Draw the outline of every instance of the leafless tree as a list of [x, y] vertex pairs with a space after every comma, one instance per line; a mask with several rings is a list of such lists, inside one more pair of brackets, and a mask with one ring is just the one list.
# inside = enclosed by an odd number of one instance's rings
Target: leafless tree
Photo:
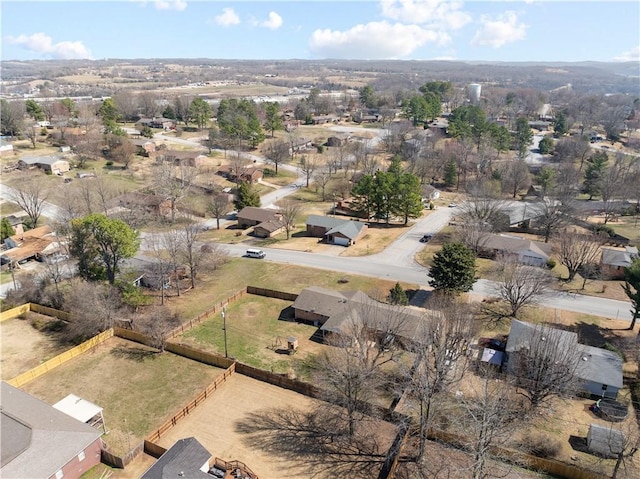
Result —
[[567, 225], [570, 221], [573, 211], [573, 203], [572, 198], [566, 198], [562, 200], [558, 198], [551, 197], [549, 198], [544, 198], [540, 201], [536, 203], [533, 207], [537, 213], [536, 223], [546, 243], [548, 243], [551, 237], [561, 228]]
[[118, 111], [125, 121], [134, 121], [138, 119], [139, 106], [138, 97], [132, 90], [120, 89], [113, 94], [113, 100], [117, 107]]
[[143, 92], [138, 95], [137, 101], [139, 108], [140, 115], [150, 118], [154, 117], [158, 114], [159, 110], [158, 95], [152, 92]]
[[[532, 409], [539, 408], [548, 402], [554, 396], [569, 396], [575, 394], [579, 381], [578, 376], [582, 354], [581, 348], [574, 334], [563, 330], [537, 325], [531, 325], [530, 330], [525, 332], [519, 343], [514, 346], [514, 350], [509, 352], [507, 371], [512, 375], [519, 394], [527, 398]], [[511, 335], [514, 329], [512, 324]]]
[[228, 213], [231, 209], [232, 204], [228, 195], [223, 193], [215, 193], [208, 199], [206, 207], [207, 211], [216, 219], [216, 223], [217, 229], [220, 229], [220, 219]]
[[284, 199], [279, 209], [279, 212], [282, 217], [282, 222], [286, 232], [287, 240], [290, 239], [291, 231], [295, 228], [296, 222], [300, 214], [301, 214], [303, 205], [301, 203], [291, 199]]
[[480, 384], [471, 387], [472, 391], [461, 398], [460, 403], [462, 407], [459, 428], [468, 438], [468, 448], [473, 456], [473, 463], [471, 469], [471, 479], [483, 479], [490, 477], [489, 460], [495, 457], [498, 450], [496, 446], [504, 445], [514, 432], [522, 415], [522, 405], [510, 395], [508, 385], [501, 381], [497, 381], [489, 374], [481, 379]]
[[612, 426], [611, 430], [618, 430], [622, 435], [622, 442], [615, 445], [614, 434], [609, 434], [611, 453], [616, 456], [616, 461], [612, 473], [611, 478], [616, 479], [620, 471], [625, 469], [633, 474], [636, 469], [633, 463], [633, 458], [640, 449], [640, 433], [632, 422], [628, 422], [620, 428], [614, 429]]
[[151, 339], [151, 346], [157, 348], [161, 353], [165, 351], [166, 344], [169, 333], [182, 323], [177, 313], [172, 313], [165, 304], [160, 306], [151, 306], [143, 309], [139, 315], [134, 321], [134, 328]]
[[181, 294], [180, 278], [181, 254], [184, 240], [183, 237], [183, 232], [179, 230], [171, 230], [162, 234], [160, 243], [162, 248], [164, 249], [165, 260], [173, 274], [173, 277], [177, 295], [180, 296]]
[[208, 262], [204, 265], [208, 268], [215, 270], [222, 265], [229, 261], [229, 253], [227, 249], [223, 246], [219, 244], [215, 243], [207, 243], [201, 246], [201, 247], [207, 255], [207, 260]]
[[36, 227], [45, 207], [45, 204], [49, 196], [49, 190], [46, 179], [44, 176], [36, 172], [25, 172], [22, 176], [20, 181], [9, 195], [13, 201], [26, 212], [31, 222], [32, 227]]
[[580, 126], [580, 135], [583, 136], [585, 131], [590, 129], [595, 123], [600, 116], [602, 105], [602, 98], [596, 95], [589, 95], [587, 96], [580, 96], [575, 99], [570, 106], [570, 112]]
[[269, 164], [273, 164], [275, 168], [275, 173], [278, 174], [278, 166], [284, 162], [289, 158], [289, 144], [285, 140], [281, 139], [277, 139], [267, 142], [263, 147], [263, 152], [266, 159]]
[[573, 230], [565, 229], [562, 233], [558, 235], [557, 242], [559, 262], [568, 268], [568, 282], [573, 280], [581, 267], [586, 264], [593, 263], [597, 263], [600, 252], [600, 248], [604, 241], [603, 235], [596, 233], [583, 233]]
[[409, 133], [413, 130], [412, 123], [408, 120], [406, 121], [394, 122], [387, 128], [386, 133], [382, 140], [384, 146], [387, 152], [392, 155], [399, 154], [402, 152], [403, 142], [409, 138]]
[[21, 133], [24, 137], [28, 138], [32, 145], [32, 148], [35, 149], [36, 147], [36, 142], [38, 135], [40, 131], [40, 128], [37, 123], [29, 121], [30, 122], [23, 122], [21, 130], [20, 129]]
[[571, 137], [569, 138], [562, 138], [556, 143], [553, 156], [554, 160], [564, 163], [573, 163], [577, 161], [579, 162], [579, 166], [578, 171], [581, 172], [585, 161], [591, 154], [592, 150], [588, 139], [583, 137]]
[[252, 162], [247, 158], [242, 156], [239, 151], [234, 151], [229, 159], [229, 166], [231, 175], [235, 178], [235, 183], [240, 184], [243, 180], [244, 176], [252, 165]]
[[178, 206], [183, 200], [191, 188], [194, 179], [197, 175], [197, 169], [193, 167], [187, 166], [182, 163], [178, 166], [175, 166], [170, 162], [163, 161], [155, 166], [155, 183], [154, 187], [157, 194], [170, 202], [171, 216], [171, 223], [175, 222], [175, 216]]
[[124, 169], [127, 170], [137, 150], [133, 143], [127, 139], [122, 139], [124, 140], [118, 142], [116, 146], [110, 150], [109, 156], [115, 161], [122, 164]]
[[314, 180], [314, 184], [321, 189], [322, 197], [322, 202], [326, 201], [326, 193], [327, 187], [333, 176], [331, 167], [328, 163], [324, 163], [326, 164], [321, 165], [315, 173], [313, 178]]
[[300, 159], [298, 166], [300, 173], [305, 176], [306, 182], [306, 187], [309, 187], [310, 182], [318, 166], [318, 161], [313, 157], [308, 157], [303, 155]]
[[195, 289], [195, 281], [198, 273], [201, 268], [208, 260], [211, 252], [211, 248], [205, 247], [200, 242], [202, 234], [202, 228], [197, 224], [186, 224], [181, 232], [181, 256], [182, 262], [186, 265], [189, 270], [189, 275], [191, 282], [191, 287]]
[[102, 135], [102, 125], [97, 115], [96, 108], [92, 105], [83, 105], [79, 111], [77, 121], [79, 126], [84, 132], [69, 138], [69, 142], [73, 147], [74, 151], [77, 155], [78, 167], [83, 168], [87, 160], [93, 159], [99, 157], [103, 140]]
[[505, 227], [505, 215], [506, 205], [505, 201], [500, 198], [489, 182], [482, 182], [471, 187], [468, 200], [464, 202], [460, 205], [461, 212], [460, 216], [464, 222], [476, 223], [483, 226], [486, 231], [503, 231]]
[[174, 260], [170, 256], [165, 246], [165, 240], [164, 236], [152, 235], [146, 239], [153, 261], [145, 270], [144, 274], [149, 275], [149, 285], [155, 284], [160, 289], [161, 295], [161, 304], [165, 305], [166, 291], [165, 285], [170, 284], [169, 277], [174, 268]]
[[624, 155], [620, 154], [615, 155], [614, 164], [607, 168], [602, 178], [600, 185], [600, 193], [603, 205], [602, 209], [604, 216], [604, 224], [607, 224], [616, 214], [620, 209], [619, 201], [627, 196], [628, 192], [621, 186], [626, 184], [627, 175], [630, 174], [630, 169], [631, 163], [627, 161]]
[[450, 298], [439, 297], [429, 301], [428, 312], [422, 323], [414, 340], [409, 348], [415, 355], [415, 360], [411, 369], [407, 374], [407, 386], [404, 393], [414, 399], [419, 421], [417, 434], [419, 442], [417, 462], [421, 462], [424, 458], [427, 439], [438, 397], [449, 393], [454, 386], [462, 380], [467, 370], [467, 349], [474, 336], [476, 328], [472, 308], [467, 304], [461, 304]]
[[508, 162], [502, 170], [502, 183], [503, 189], [511, 194], [513, 198], [516, 198], [518, 191], [528, 188], [531, 183], [531, 177], [528, 166], [524, 160], [515, 160]]
[[113, 326], [115, 320], [122, 315], [122, 304], [118, 290], [114, 287], [105, 283], [89, 282], [83, 280], [75, 279], [65, 297], [65, 307], [73, 316], [67, 327], [67, 333], [70, 339], [76, 341], [81, 341], [91, 337]]
[[535, 304], [537, 300], [547, 292], [551, 286], [552, 278], [548, 270], [538, 267], [520, 263], [517, 258], [501, 257], [498, 263], [499, 273], [500, 277], [496, 285], [496, 291], [499, 297], [509, 304], [511, 317], [516, 317], [521, 309], [525, 306]]

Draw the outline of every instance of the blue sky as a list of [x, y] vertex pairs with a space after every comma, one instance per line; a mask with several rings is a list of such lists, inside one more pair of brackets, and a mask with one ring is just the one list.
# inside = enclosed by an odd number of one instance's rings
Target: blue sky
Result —
[[204, 58], [227, 59], [400, 59], [431, 60], [436, 59], [498, 61], [605, 61], [640, 60], [640, 1], [567, 1], [506, 0], [455, 2], [441, 0], [243, 1], [180, 0], [78, 1], [18, 1], [4, 0], [0, 3], [2, 60], [69, 58]]

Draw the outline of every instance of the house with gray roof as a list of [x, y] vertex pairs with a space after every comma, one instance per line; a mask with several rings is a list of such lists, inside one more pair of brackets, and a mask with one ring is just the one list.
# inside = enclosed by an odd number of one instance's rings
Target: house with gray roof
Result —
[[69, 171], [70, 167], [69, 162], [57, 156], [23, 156], [18, 162], [18, 168], [23, 169], [39, 168], [51, 174], [60, 175]]
[[348, 334], [350, 328], [354, 325], [364, 325], [372, 330], [385, 334], [389, 333], [393, 334], [400, 344], [409, 344], [420, 334], [426, 324], [425, 311], [419, 308], [396, 306], [377, 301], [360, 291], [352, 291], [342, 292], [319, 287], [309, 287], [302, 290], [292, 305], [296, 320], [307, 322], [319, 326], [323, 337], [333, 334]]
[[283, 218], [278, 210], [254, 207], [244, 207], [237, 215], [238, 228], [245, 229], [253, 226], [253, 235], [263, 238], [268, 238], [284, 230], [284, 223]]
[[306, 228], [308, 236], [323, 238], [328, 242], [326, 243], [348, 246], [356, 243], [365, 233], [367, 229], [367, 225], [362, 222], [342, 219], [338, 218], [319, 215], [309, 215], [306, 221]]
[[181, 477], [192, 479], [211, 479], [216, 476], [208, 474], [210, 469], [209, 464], [212, 455], [197, 439], [190, 437], [191, 438], [180, 439], [159, 458], [139, 479], [175, 479]]
[[580, 386], [580, 393], [609, 398], [616, 398], [619, 390], [623, 387], [622, 360], [618, 354], [601, 348], [580, 344], [576, 333], [521, 321], [513, 319], [505, 350], [506, 354], [506, 371], [511, 374], [516, 374], [518, 362], [521, 352], [530, 348], [532, 344], [539, 339], [553, 341], [557, 347], [569, 351], [575, 351], [574, 366]]
[[544, 266], [550, 258], [551, 250], [551, 245], [515, 236], [494, 234], [488, 234], [483, 237], [479, 243], [480, 254], [492, 258], [500, 256], [511, 258], [522, 264], [537, 266]]
[[602, 250], [600, 264], [603, 276], [610, 279], [624, 279], [624, 267], [630, 267], [634, 260], [639, 257], [637, 247], [626, 246], [623, 248], [617, 248], [603, 247]]
[[0, 424], [0, 478], [9, 479], [40, 478], [44, 479], [77, 478], [100, 462], [102, 445], [101, 431], [72, 417], [27, 393], [2, 381], [0, 392], [1, 419]]

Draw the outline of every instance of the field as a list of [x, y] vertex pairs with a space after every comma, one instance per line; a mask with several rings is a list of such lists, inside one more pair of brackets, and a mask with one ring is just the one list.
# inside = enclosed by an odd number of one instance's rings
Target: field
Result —
[[109, 432], [104, 438], [109, 450], [117, 455], [126, 453], [208, 385], [212, 383], [222, 370], [168, 353], [160, 354], [150, 348], [118, 338], [111, 338], [88, 352], [60, 366], [54, 370], [26, 384], [22, 389], [50, 404], [54, 403], [72, 393], [103, 407], [106, 427]]
[[54, 330], [57, 322], [54, 318], [50, 318], [36, 313], [31, 312], [26, 314], [26, 319], [14, 318], [0, 322], [0, 377], [4, 380], [10, 379], [37, 366], [69, 348], [60, 343], [60, 339]]

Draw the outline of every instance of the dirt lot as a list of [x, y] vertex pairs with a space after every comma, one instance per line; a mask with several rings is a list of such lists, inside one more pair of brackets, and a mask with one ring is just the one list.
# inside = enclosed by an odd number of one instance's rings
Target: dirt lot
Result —
[[10, 379], [34, 367], [66, 350], [68, 346], [60, 344], [59, 339], [55, 333], [46, 332], [47, 324], [51, 324], [54, 320], [45, 316], [29, 313], [29, 319], [13, 318], [0, 323], [0, 377], [4, 380]]
[[25, 385], [22, 389], [52, 405], [72, 392], [104, 408], [104, 417], [109, 434], [105, 436], [105, 441], [112, 452], [122, 455], [170, 417], [183, 405], [187, 403], [208, 385], [212, 383], [222, 370], [167, 353], [160, 354], [142, 345], [113, 337], [95, 348]]
[[[214, 395], [160, 439], [159, 445], [169, 448], [177, 439], [194, 436], [216, 457], [226, 460], [238, 460], [244, 462], [261, 478], [294, 478], [307, 479], [311, 477], [323, 478], [336, 477], [333, 470], [325, 470], [319, 465], [312, 466], [311, 461], [305, 460], [305, 451], [301, 451], [297, 454], [278, 452], [278, 448], [256, 439], [247, 429], [247, 421], [251, 420], [253, 413], [262, 416], [274, 408], [296, 409], [302, 411], [308, 411], [321, 407], [322, 403], [291, 391], [273, 386], [235, 373]], [[383, 433], [381, 439], [381, 447], [388, 448], [394, 433], [392, 426], [380, 422], [378, 431]]]

